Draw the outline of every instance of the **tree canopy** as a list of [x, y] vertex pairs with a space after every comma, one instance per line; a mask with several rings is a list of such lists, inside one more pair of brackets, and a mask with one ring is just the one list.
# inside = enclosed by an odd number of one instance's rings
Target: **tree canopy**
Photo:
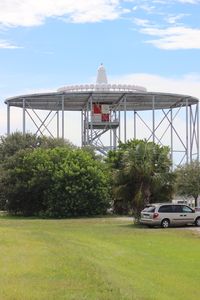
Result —
[[160, 146], [154, 143], [141, 140], [131, 140], [124, 144], [120, 144], [118, 150], [109, 152], [107, 162], [109, 164], [113, 174], [113, 185], [114, 203], [116, 211], [120, 212], [120, 208], [123, 212], [132, 208], [137, 213], [147, 204], [151, 202], [163, 202], [171, 199], [173, 188], [173, 176], [170, 170], [171, 164], [169, 157], [169, 148], [165, 146]]
[[15, 132], [8, 136], [0, 136], [0, 161], [1, 163], [9, 157], [13, 156], [16, 153], [20, 150], [29, 149], [44, 148], [46, 149], [58, 147], [68, 147], [72, 148], [76, 147], [73, 144], [66, 140], [60, 139], [62, 138], [55, 138], [43, 136], [37, 136], [31, 133], [22, 134], [21, 132]]
[[108, 177], [103, 163], [93, 159], [89, 153], [80, 149], [75, 149], [59, 147], [60, 148], [48, 149], [38, 148], [33, 151], [29, 149], [22, 150], [17, 152], [4, 163], [4, 175], [1, 179], [1, 189], [5, 195], [4, 200], [4, 206], [10, 213], [19, 213], [25, 215], [39, 215], [47, 217], [63, 217], [104, 214], [109, 204], [109, 190]]
[[199, 195], [200, 197], [200, 162], [196, 161], [192, 161], [190, 164], [186, 164], [177, 168], [176, 173], [175, 171], [176, 177], [176, 192], [180, 195], [186, 196], [193, 197], [195, 201], [195, 206], [197, 206], [197, 200]]

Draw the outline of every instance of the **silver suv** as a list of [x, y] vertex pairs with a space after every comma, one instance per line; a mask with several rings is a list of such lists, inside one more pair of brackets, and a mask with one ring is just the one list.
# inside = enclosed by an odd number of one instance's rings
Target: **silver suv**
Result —
[[160, 226], [164, 228], [168, 228], [170, 226], [180, 225], [195, 224], [196, 226], [200, 226], [200, 214], [199, 210], [198, 212], [194, 210], [190, 207], [186, 205], [181, 204], [163, 203], [158, 203], [154, 204], [151, 204], [146, 207], [142, 210], [141, 215], [140, 223], [143, 224], [150, 226]]

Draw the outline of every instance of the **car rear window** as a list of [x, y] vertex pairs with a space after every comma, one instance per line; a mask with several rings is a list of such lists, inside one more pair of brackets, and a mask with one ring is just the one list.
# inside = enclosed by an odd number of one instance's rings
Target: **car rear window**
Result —
[[155, 212], [155, 206], [147, 206], [149, 207], [145, 207], [143, 211], [146, 212]]

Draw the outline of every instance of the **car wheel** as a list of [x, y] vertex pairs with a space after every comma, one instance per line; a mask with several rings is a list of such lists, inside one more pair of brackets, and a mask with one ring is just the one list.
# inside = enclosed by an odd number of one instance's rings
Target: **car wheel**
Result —
[[199, 227], [200, 227], [200, 217], [198, 217], [195, 221], [195, 225]]
[[168, 228], [170, 224], [170, 221], [168, 219], [164, 219], [163, 221], [162, 219], [161, 226], [163, 228]]

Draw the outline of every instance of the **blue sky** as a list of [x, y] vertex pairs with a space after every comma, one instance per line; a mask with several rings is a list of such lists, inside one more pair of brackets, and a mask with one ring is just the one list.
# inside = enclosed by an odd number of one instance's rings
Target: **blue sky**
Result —
[[[4, 134], [6, 130], [6, 108], [3, 102], [6, 97], [37, 91], [55, 90], [63, 85], [81, 83], [92, 83], [95, 79], [97, 66], [103, 61], [110, 81], [137, 84], [144, 86], [149, 90], [175, 92], [189, 94], [200, 98], [200, 25], [199, 21], [200, 9], [200, 0], [147, 0], [95, 0], [55, 0], [0, 0], [0, 7], [0, 134]], [[16, 111], [15, 123], [16, 129], [20, 126], [20, 112]]]

